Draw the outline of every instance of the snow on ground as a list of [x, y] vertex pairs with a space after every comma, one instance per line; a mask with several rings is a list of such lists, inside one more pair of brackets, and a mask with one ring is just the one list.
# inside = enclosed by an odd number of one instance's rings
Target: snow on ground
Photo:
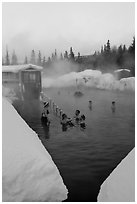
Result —
[[2, 87], [2, 96], [6, 98], [8, 98], [6, 99], [12, 103], [16, 98], [17, 100], [17, 97], [15, 91], [13, 89], [3, 86]]
[[135, 149], [133, 149], [127, 156], [114, 170], [102, 185], [98, 197], [98, 201], [101, 202], [135, 202]]
[[122, 90], [120, 91], [127, 90], [133, 90], [134, 92], [135, 86], [135, 77], [124, 78], [120, 80], [116, 80], [114, 76], [112, 74], [108, 73], [102, 74], [102, 72], [97, 70], [88, 70], [90, 69], [79, 72], [72, 72], [59, 77], [51, 78], [44, 78], [42, 79], [42, 83], [43, 87], [53, 87], [76, 86], [76, 82], [78, 85], [82, 85], [88, 87], [95, 87], [100, 89], [115, 90]]
[[39, 139], [35, 132], [31, 129], [28, 126], [22, 118], [18, 114], [11, 104], [3, 97], [2, 108], [3, 112], [2, 116], [2, 138], [3, 136], [2, 143], [2, 200], [5, 202], [20, 202], [24, 201], [28, 202], [41, 201], [62, 201], [66, 199], [68, 191], [67, 190], [60, 175], [58, 170], [51, 157], [42, 144]]
[[127, 85], [127, 89], [134, 90], [135, 90], [135, 77], [129, 77], [127, 78], [123, 78], [120, 80], [120, 84], [121, 83], [123, 87], [122, 86], [123, 90], [126, 88]]

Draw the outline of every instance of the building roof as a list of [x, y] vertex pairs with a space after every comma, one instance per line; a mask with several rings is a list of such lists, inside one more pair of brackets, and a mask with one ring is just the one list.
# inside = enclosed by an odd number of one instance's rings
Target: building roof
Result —
[[118, 69], [113, 72], [118, 72], [125, 71], [130, 72], [130, 70], [128, 69]]
[[31, 68], [35, 70], [42, 70], [43, 68], [43, 67], [31, 64], [22, 64], [20, 65], [16, 65], [2, 66], [2, 72], [12, 72], [16, 73], [20, 71], [21, 70], [26, 70]]

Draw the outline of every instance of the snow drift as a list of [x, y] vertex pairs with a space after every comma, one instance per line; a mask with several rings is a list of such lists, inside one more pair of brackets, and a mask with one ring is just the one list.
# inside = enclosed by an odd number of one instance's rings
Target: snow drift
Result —
[[78, 86], [79, 85], [80, 85], [88, 87], [93, 87], [101, 89], [114, 90], [122, 90], [120, 91], [127, 90], [133, 90], [134, 92], [135, 86], [135, 79], [134, 77], [124, 78], [120, 80], [116, 80], [116, 79], [112, 74], [108, 73], [103, 74], [101, 71], [95, 70], [88, 70], [90, 69], [79, 72], [73, 72], [57, 77], [53, 78], [55, 77], [47, 78], [49, 77], [43, 78], [42, 83], [43, 87], [59, 87], [76, 86], [76, 82]]
[[3, 196], [2, 200], [5, 202], [13, 202], [32, 201], [61, 201], [66, 199], [68, 191], [65, 186], [57, 168], [52, 159], [38, 138], [35, 132], [31, 129], [28, 126], [22, 118], [18, 115], [16, 111], [10, 103], [5, 99], [3, 99], [3, 118], [2, 116], [3, 124], [3, 129], [2, 133], [3, 137], [2, 152], [2, 196]]
[[135, 202], [135, 149], [133, 149], [128, 155], [116, 168], [110, 175], [102, 185], [98, 197], [98, 201], [101, 202]]
[[13, 101], [17, 99], [17, 97], [15, 91], [11, 88], [3, 86], [2, 87], [2, 96], [6, 98], [8, 98], [6, 99], [12, 103]]

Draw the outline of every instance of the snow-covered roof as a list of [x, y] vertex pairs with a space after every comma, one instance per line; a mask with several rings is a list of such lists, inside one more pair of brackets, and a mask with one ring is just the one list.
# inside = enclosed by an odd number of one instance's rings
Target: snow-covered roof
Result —
[[130, 70], [128, 69], [118, 69], [113, 72], [118, 72], [125, 71], [130, 72]]
[[31, 64], [23, 64], [19, 65], [16, 65], [2, 66], [2, 72], [12, 72], [16, 73], [21, 70], [25, 70], [31, 68], [35, 70], [42, 70], [43, 68], [43, 67]]

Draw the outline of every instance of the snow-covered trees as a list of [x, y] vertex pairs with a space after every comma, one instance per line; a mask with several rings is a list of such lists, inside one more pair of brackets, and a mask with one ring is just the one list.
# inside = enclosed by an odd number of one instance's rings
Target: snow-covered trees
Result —
[[13, 50], [11, 62], [12, 65], [17, 65], [18, 63], [17, 57], [15, 53], [15, 50]]

